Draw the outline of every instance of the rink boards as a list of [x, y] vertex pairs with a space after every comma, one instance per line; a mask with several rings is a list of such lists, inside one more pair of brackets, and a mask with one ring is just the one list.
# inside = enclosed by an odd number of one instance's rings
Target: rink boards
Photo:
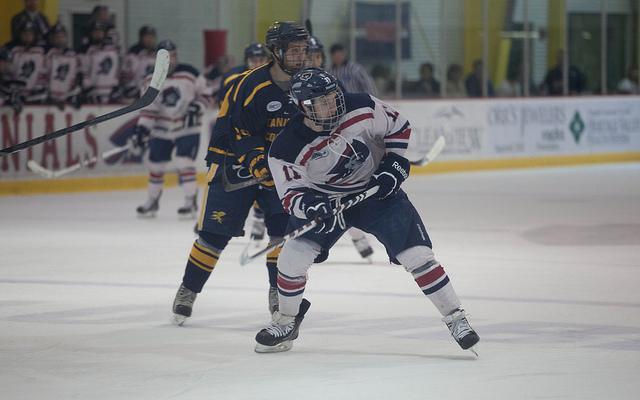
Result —
[[[439, 136], [445, 136], [448, 143], [437, 161], [427, 167], [413, 168], [413, 174], [492, 169], [498, 169], [634, 161], [640, 161], [640, 98], [635, 96], [612, 96], [608, 97], [587, 97], [474, 100], [470, 99], [390, 101], [412, 123], [412, 135], [408, 158], [419, 159]], [[18, 153], [0, 160], [0, 194], [17, 194], [142, 188], [146, 185], [146, 170], [143, 159], [125, 155], [115, 157], [56, 180], [45, 180], [28, 170], [27, 161], [34, 160], [46, 168], [57, 170], [75, 164], [82, 158], [92, 157], [112, 148], [125, 144], [135, 125], [137, 116], [131, 115], [112, 120]], [[0, 109], [0, 144], [5, 147], [108, 112], [116, 108], [112, 106], [91, 106], [76, 110], [69, 107], [61, 111], [54, 107], [30, 106], [17, 115], [9, 108]], [[215, 110], [204, 115], [198, 164], [201, 179], [206, 168], [204, 160], [211, 125], [215, 118]], [[176, 184], [176, 179], [169, 173], [166, 184]]]

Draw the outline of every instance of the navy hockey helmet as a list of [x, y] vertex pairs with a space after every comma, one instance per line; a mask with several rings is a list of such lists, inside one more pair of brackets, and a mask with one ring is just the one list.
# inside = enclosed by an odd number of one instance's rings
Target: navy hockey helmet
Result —
[[245, 61], [251, 57], [268, 57], [268, 53], [266, 47], [261, 43], [251, 43], [246, 47], [244, 51], [244, 55]]
[[306, 68], [292, 76], [290, 94], [296, 104], [304, 114], [308, 118], [324, 130], [332, 130], [338, 126], [340, 118], [345, 114], [346, 110], [344, 96], [337, 79], [329, 73], [318, 68]]
[[18, 25], [17, 30], [19, 32], [23, 32], [27, 31], [36, 32], [36, 26], [32, 21], [28, 20], [24, 20], [23, 22]]
[[310, 36], [309, 39], [309, 52], [324, 52], [324, 46], [322, 42], [315, 36]]
[[59, 22], [57, 23], [51, 27], [47, 33], [48, 35], [52, 36], [59, 33], [67, 33], [67, 30], [65, 26]]
[[160, 41], [157, 48], [160, 49], [164, 49], [168, 51], [175, 51], [178, 49], [177, 48], [176, 44], [172, 41], [168, 39], [167, 39]]
[[294, 74], [301, 69], [285, 65], [285, 54], [291, 42], [300, 41], [308, 41], [309, 34], [305, 28], [295, 22], [289, 21], [283, 22], [276, 22], [268, 28], [266, 35], [266, 45], [273, 55], [276, 61], [283, 71], [290, 75]]

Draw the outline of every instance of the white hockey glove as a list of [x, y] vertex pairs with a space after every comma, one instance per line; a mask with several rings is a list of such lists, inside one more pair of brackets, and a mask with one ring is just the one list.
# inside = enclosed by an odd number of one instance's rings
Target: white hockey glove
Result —
[[378, 168], [374, 173], [369, 183], [368, 188], [375, 186], [380, 186], [374, 197], [380, 200], [390, 197], [397, 193], [402, 183], [408, 178], [410, 169], [410, 162], [405, 158], [395, 153], [388, 153], [382, 160]]
[[316, 220], [318, 224], [315, 230], [316, 233], [323, 233], [327, 234], [332, 232], [337, 229], [346, 229], [346, 224], [342, 211], [334, 215], [333, 212], [339, 205], [339, 200], [336, 199], [332, 200], [326, 195], [318, 193], [307, 193], [302, 196], [301, 201], [301, 207], [308, 219], [312, 220]]

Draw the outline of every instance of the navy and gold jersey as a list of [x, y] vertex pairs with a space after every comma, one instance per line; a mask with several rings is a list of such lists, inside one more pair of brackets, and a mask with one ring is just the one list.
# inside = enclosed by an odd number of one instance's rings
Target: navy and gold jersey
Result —
[[235, 162], [241, 163], [254, 157], [260, 153], [268, 153], [271, 144], [280, 131], [285, 127], [291, 117], [298, 113], [298, 109], [290, 98], [288, 93], [279, 88], [273, 80], [269, 71], [272, 63], [265, 65], [243, 73], [238, 76], [229, 90], [225, 93], [214, 129], [207, 157], [208, 162], [221, 164], [225, 157], [232, 157]]

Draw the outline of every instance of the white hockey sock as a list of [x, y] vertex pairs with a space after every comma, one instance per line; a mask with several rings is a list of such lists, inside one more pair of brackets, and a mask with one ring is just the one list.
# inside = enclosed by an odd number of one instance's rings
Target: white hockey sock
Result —
[[279, 306], [279, 310], [281, 314], [289, 316], [295, 316], [298, 312], [300, 304], [302, 300], [306, 282], [306, 276], [291, 277], [283, 274], [279, 271], [277, 279]]
[[164, 164], [152, 163], [149, 173], [148, 189], [148, 193], [149, 199], [157, 199], [161, 194], [164, 182]]
[[195, 166], [191, 168], [187, 168], [179, 170], [179, 182], [183, 189], [186, 198], [192, 198], [195, 196], [197, 189], [196, 175], [196, 171]]
[[433, 303], [444, 317], [460, 307], [461, 303], [443, 267], [435, 258], [431, 249], [425, 246], [417, 246], [406, 250], [397, 255], [397, 259], [402, 263], [407, 271], [411, 273], [415, 281], [423, 292]]

